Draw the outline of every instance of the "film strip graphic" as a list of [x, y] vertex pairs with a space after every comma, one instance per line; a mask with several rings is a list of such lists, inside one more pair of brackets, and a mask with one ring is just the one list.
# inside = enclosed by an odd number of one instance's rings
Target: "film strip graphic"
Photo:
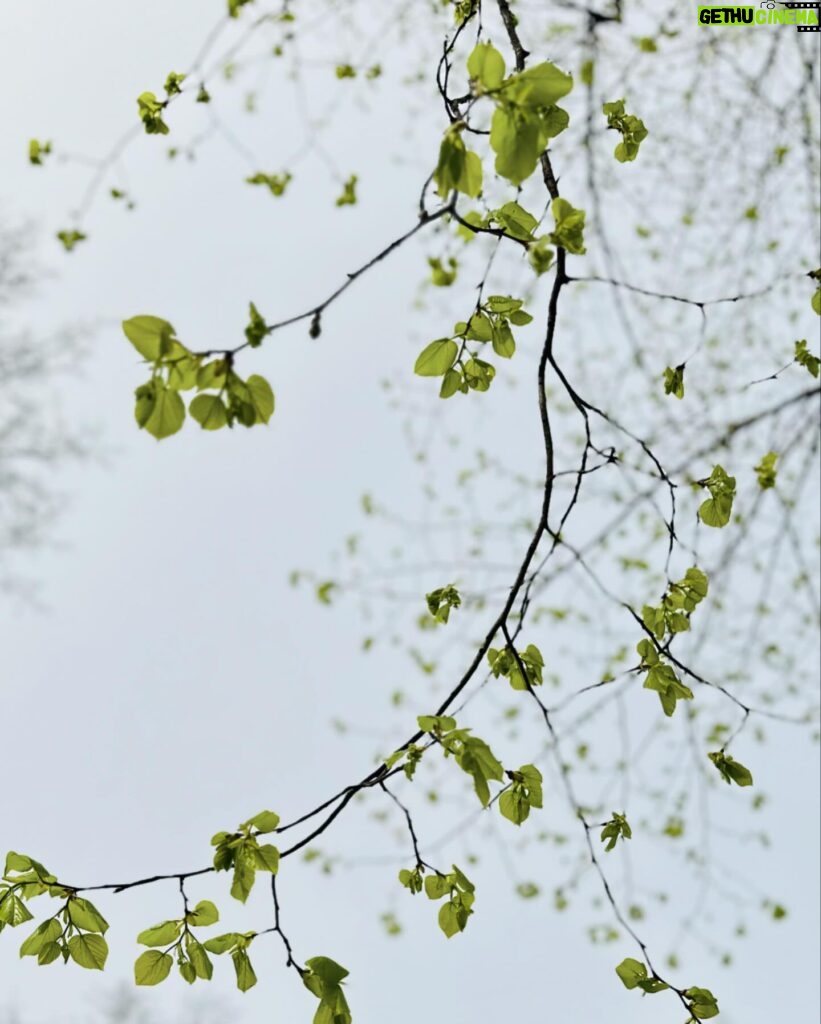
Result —
[[796, 26], [798, 32], [813, 32], [817, 33], [821, 32], [821, 2], [786, 2], [782, 5], [790, 10], [815, 10], [817, 16], [816, 20], [819, 24], [809, 25], [802, 25], [800, 24]]

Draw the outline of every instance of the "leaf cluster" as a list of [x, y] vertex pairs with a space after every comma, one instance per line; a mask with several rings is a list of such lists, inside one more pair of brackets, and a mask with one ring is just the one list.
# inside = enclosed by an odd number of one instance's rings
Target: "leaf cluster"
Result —
[[[207, 354], [190, 351], [176, 338], [174, 328], [169, 322], [154, 316], [140, 315], [123, 322], [123, 331], [134, 347], [152, 367], [150, 379], [135, 390], [135, 417], [138, 425], [159, 440], [175, 434], [182, 428], [187, 413], [180, 391], [196, 390], [197, 394], [190, 402], [188, 411], [204, 430], [215, 430], [238, 423], [246, 427], [268, 422], [274, 410], [274, 395], [268, 382], [260, 375], [251, 375], [245, 381], [234, 372], [230, 353], [210, 361]], [[251, 303], [251, 319], [245, 333], [248, 344], [255, 348], [270, 330]]]
[[273, 811], [263, 811], [239, 825], [236, 832], [218, 832], [211, 838], [211, 845], [216, 847], [213, 862], [216, 871], [233, 870], [231, 895], [241, 902], [245, 903], [254, 885], [256, 871], [261, 870], [276, 875], [279, 865], [279, 850], [271, 844], [259, 844], [258, 836], [275, 832], [279, 823], [279, 817]]

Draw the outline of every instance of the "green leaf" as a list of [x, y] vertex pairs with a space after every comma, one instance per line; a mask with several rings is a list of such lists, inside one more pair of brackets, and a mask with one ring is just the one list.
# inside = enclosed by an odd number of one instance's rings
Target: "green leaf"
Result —
[[241, 827], [255, 829], [257, 832], [265, 834], [275, 832], [280, 822], [280, 817], [275, 812], [268, 810], [263, 810], [246, 821]]
[[206, 950], [215, 954], [219, 955], [229, 951], [237, 946], [244, 937], [241, 933], [230, 932], [225, 934], [208, 939], [203, 945]]
[[73, 935], [68, 941], [67, 946], [70, 956], [78, 965], [87, 969], [103, 970], [108, 956], [108, 948], [106, 940], [101, 935], [95, 934]]
[[771, 489], [776, 485], [777, 471], [775, 465], [778, 457], [777, 453], [771, 451], [764, 455], [758, 464], [754, 467], [759, 485], [763, 489]]
[[464, 924], [458, 910], [459, 909], [453, 902], [446, 902], [440, 908], [438, 915], [438, 920], [439, 926], [445, 935], [449, 938], [464, 930]]
[[619, 162], [626, 162], [635, 160], [641, 143], [649, 133], [640, 118], [625, 113], [625, 103], [624, 99], [603, 104], [602, 111], [607, 116], [608, 128], [616, 130], [622, 135], [622, 142], [616, 146], [614, 155]]
[[424, 880], [424, 885], [425, 893], [429, 899], [434, 900], [440, 899], [451, 891], [451, 887], [447, 876], [438, 875], [427, 875]]
[[164, 85], [164, 89], [168, 97], [182, 93], [181, 86], [186, 77], [186, 74], [177, 73], [172, 71], [167, 76]]
[[213, 974], [213, 965], [205, 950], [205, 947], [190, 934], [188, 934], [185, 941], [187, 954], [196, 977], [205, 980], [210, 980]]
[[699, 518], [707, 526], [719, 528], [724, 527], [730, 522], [736, 486], [736, 477], [730, 477], [720, 465], [715, 465], [709, 478], [701, 482], [702, 486], [706, 487], [710, 493], [711, 497], [702, 503], [698, 511]]
[[516, 107], [500, 105], [495, 110], [491, 119], [490, 146], [496, 154], [495, 167], [497, 173], [515, 185], [519, 185], [532, 174], [547, 143], [548, 137], [547, 130], [542, 117]]
[[159, 440], [172, 435], [181, 430], [185, 417], [185, 406], [178, 392], [168, 387], [160, 380], [155, 378], [147, 384], [136, 390], [137, 399], [135, 414], [138, 424]]
[[553, 105], [570, 92], [573, 86], [572, 76], [563, 72], [551, 62], [543, 62], [509, 78], [505, 84], [502, 96], [521, 106], [532, 108], [545, 108]]
[[169, 920], [142, 931], [137, 937], [137, 942], [145, 946], [154, 947], [168, 946], [178, 940], [182, 927], [182, 922], [178, 920]]
[[227, 6], [229, 17], [233, 18], [237, 18], [242, 7], [246, 6], [249, 3], [253, 2], [253, 0], [227, 0]]
[[467, 68], [470, 78], [479, 83], [486, 90], [495, 90], [500, 87], [505, 75], [505, 62], [500, 52], [489, 42], [477, 44], [468, 59]]
[[33, 915], [18, 896], [10, 890], [0, 893], [0, 925], [7, 925], [14, 927], [33, 919]]
[[41, 923], [23, 942], [20, 947], [20, 957], [35, 955], [39, 955], [43, 948], [47, 945], [55, 942], [62, 935], [62, 927], [58, 918], [54, 917]]
[[727, 784], [734, 782], [740, 787], [753, 786], [753, 778], [749, 769], [722, 751], [708, 753], [708, 756]]
[[170, 351], [171, 343], [175, 336], [175, 330], [170, 323], [158, 317], [147, 315], [139, 315], [122, 322], [122, 327], [125, 335], [142, 357], [150, 362], [157, 362]]
[[667, 367], [664, 372], [664, 390], [667, 395], [673, 395], [679, 399], [683, 399], [685, 391], [684, 379], [685, 365], [681, 364], [674, 368]]
[[[819, 370], [821, 367], [821, 361], [808, 351], [806, 339], [795, 341], [795, 350], [794, 361], [805, 368], [815, 378], [819, 378]], [[815, 294], [821, 296], [821, 289]]]
[[259, 347], [266, 336], [271, 333], [271, 329], [261, 315], [253, 302], [249, 303], [249, 322], [245, 329], [245, 337], [250, 347], [254, 348]]
[[255, 862], [244, 844], [237, 849], [234, 864], [234, 871], [230, 893], [232, 897], [245, 904], [255, 882]]
[[633, 958], [625, 958], [615, 969], [617, 974], [627, 989], [633, 989], [637, 987], [641, 981], [647, 979], [648, 973], [645, 964]]
[[200, 394], [193, 398], [189, 406], [189, 413], [200, 425], [204, 430], [216, 430], [228, 425], [228, 412], [223, 400], [218, 395]]
[[245, 182], [254, 185], [263, 185], [267, 187], [271, 194], [278, 197], [283, 195], [288, 185], [292, 179], [292, 175], [287, 172], [280, 174], [268, 174], [260, 172], [246, 178]]
[[108, 923], [92, 904], [87, 900], [74, 896], [69, 899], [67, 907], [69, 919], [76, 927], [85, 931], [104, 933], [108, 930]]
[[306, 965], [310, 970], [314, 974], [326, 985], [338, 985], [350, 974], [347, 970], [331, 959], [323, 956], [306, 959]]
[[196, 970], [193, 965], [189, 960], [180, 960], [178, 957], [178, 966], [180, 973], [184, 980], [190, 984], [196, 983], [197, 975]]
[[709, 1019], [719, 1015], [719, 1010], [717, 1001], [710, 990], [703, 988], [695, 987], [691, 987], [683, 991], [690, 1004], [689, 1009], [694, 1018], [700, 1020]]
[[270, 844], [266, 844], [253, 848], [254, 862], [257, 870], [264, 870], [276, 875], [278, 871], [280, 854], [278, 849]]
[[534, 231], [538, 225], [537, 219], [528, 211], [514, 201], [505, 204], [500, 209], [492, 211], [491, 218], [509, 234], [514, 237], [523, 240], [531, 239]]
[[81, 231], [76, 230], [62, 230], [57, 232], [56, 236], [67, 252], [72, 252], [78, 243], [87, 239], [87, 235]]
[[429, 613], [439, 622], [445, 625], [448, 621], [451, 609], [461, 607], [461, 597], [456, 589], [451, 583], [446, 586], [435, 590], [426, 595], [426, 601]]
[[419, 355], [414, 366], [414, 372], [421, 376], [442, 376], [452, 367], [456, 360], [459, 350], [457, 342], [452, 339], [439, 339], [429, 344]]
[[514, 338], [509, 326], [505, 321], [499, 321], [493, 325], [492, 340], [492, 346], [495, 353], [501, 357], [506, 358], [510, 358], [514, 355], [516, 347]]
[[527, 818], [530, 812], [530, 806], [523, 792], [520, 787], [515, 786], [503, 792], [499, 799], [500, 812], [506, 818], [517, 825], [521, 825]]
[[250, 398], [250, 402], [256, 414], [257, 421], [267, 424], [275, 409], [275, 400], [273, 392], [267, 380], [259, 375], [251, 375], [246, 382]]
[[535, 272], [539, 275], [546, 273], [552, 265], [554, 257], [554, 250], [549, 246], [550, 239], [550, 235], [542, 235], [528, 246], [528, 261]]
[[455, 729], [457, 724], [455, 718], [448, 716], [423, 716], [418, 716], [417, 721], [421, 731], [435, 733], [449, 732]]
[[455, 282], [458, 272], [458, 263], [452, 256], [448, 260], [448, 265], [450, 269], [446, 269], [440, 258], [429, 257], [427, 262], [431, 268], [431, 283], [437, 287], [449, 287]]
[[555, 230], [548, 236], [554, 244], [562, 247], [569, 253], [581, 255], [586, 252], [583, 235], [585, 223], [585, 211], [575, 208], [564, 198], [559, 197], [553, 200], [551, 206], [555, 222]]
[[231, 954], [235, 970], [238, 990], [245, 992], [250, 989], [257, 983], [257, 979], [247, 952], [243, 949], [237, 949]]
[[36, 166], [41, 166], [43, 163], [43, 157], [51, 153], [52, 147], [50, 142], [41, 142], [36, 139], [31, 139], [29, 143], [28, 154], [29, 163]]
[[169, 134], [169, 129], [161, 117], [168, 100], [160, 101], [153, 92], [145, 91], [137, 98], [138, 108], [138, 115], [147, 134]]
[[474, 198], [482, 191], [482, 165], [477, 153], [467, 150], [458, 128], [452, 127], [445, 133], [440, 146], [439, 160], [433, 175], [439, 196], [446, 197], [451, 191], [456, 190]]
[[134, 965], [135, 983], [140, 986], [153, 986], [161, 983], [167, 978], [173, 965], [173, 960], [170, 954], [160, 952], [156, 950], [148, 950], [138, 957]]
[[200, 367], [197, 372], [196, 383], [197, 388], [201, 390], [212, 389], [223, 389], [226, 385], [228, 367], [225, 359], [217, 359], [209, 362]]
[[32, 869], [33, 865], [32, 861], [28, 856], [19, 854], [14, 851], [9, 851], [6, 856], [4, 874], [8, 875], [14, 872], [26, 872]]
[[488, 780], [501, 781], [504, 776], [503, 767], [484, 741], [476, 737], [469, 736], [464, 739], [461, 749], [455, 752], [456, 761], [464, 771], [472, 776], [476, 793], [483, 806], [487, 806], [490, 799]]
[[606, 844], [605, 847], [606, 852], [612, 851], [615, 847], [619, 839], [628, 840], [632, 838], [632, 829], [627, 821], [626, 816], [614, 811], [610, 820], [604, 824], [600, 837], [601, 841]]
[[335, 203], [336, 207], [341, 207], [349, 205], [355, 205], [357, 201], [356, 187], [358, 182], [358, 175], [352, 174], [343, 184], [343, 188], [341, 194], [336, 198]]

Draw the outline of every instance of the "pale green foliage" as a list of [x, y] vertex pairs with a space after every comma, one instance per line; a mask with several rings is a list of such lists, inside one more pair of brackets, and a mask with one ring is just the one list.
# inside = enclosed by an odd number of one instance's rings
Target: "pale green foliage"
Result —
[[600, 835], [600, 839], [605, 845], [606, 852], [612, 851], [616, 846], [619, 839], [628, 840], [632, 838], [632, 830], [625, 815], [614, 811], [613, 810], [611, 819], [604, 824]]
[[446, 197], [453, 189], [472, 197], [478, 196], [482, 188], [482, 165], [479, 156], [474, 152], [467, 149], [461, 134], [463, 125], [457, 124], [448, 129], [441, 142], [438, 162], [433, 177], [439, 196]]
[[66, 251], [71, 253], [78, 243], [87, 240], [87, 235], [83, 232], [76, 229], [70, 230], [62, 230], [57, 232], [56, 236], [63, 246]]
[[616, 147], [614, 153], [616, 159], [620, 162], [630, 162], [636, 159], [641, 142], [647, 137], [648, 132], [642, 120], [625, 112], [625, 99], [602, 104], [602, 111], [607, 118], [608, 128], [618, 131], [622, 135], [622, 140]]
[[[148, 381], [136, 389], [135, 417], [139, 426], [159, 440], [180, 431], [185, 419], [185, 406], [179, 392], [196, 389], [198, 394], [190, 403], [189, 412], [204, 430], [214, 430], [237, 423], [247, 427], [268, 422], [274, 410], [274, 395], [267, 380], [255, 374], [244, 381], [235, 373], [231, 354], [227, 352], [223, 358], [209, 361], [207, 353], [196, 353], [188, 349], [176, 338], [173, 326], [161, 318], [145, 315], [131, 318], [123, 323], [123, 331], [134, 347], [152, 367], [152, 374]], [[271, 330], [251, 303], [249, 324], [246, 330], [246, 341], [252, 347], [257, 347]]]
[[563, 248], [569, 253], [582, 256], [586, 251], [584, 240], [585, 211], [575, 208], [565, 199], [560, 197], [553, 200], [552, 209], [556, 227], [549, 237], [550, 241]]
[[436, 874], [426, 876], [424, 880], [424, 889], [428, 899], [436, 901], [446, 899], [439, 910], [438, 919], [439, 926], [448, 939], [465, 930], [468, 919], [472, 914], [475, 900], [475, 886], [455, 864], [448, 875]]
[[37, 926], [20, 947], [20, 957], [35, 956], [39, 965], [47, 965], [61, 959], [66, 963], [71, 960], [85, 969], [103, 970], [108, 956], [108, 946], [104, 936], [109, 927], [107, 921], [91, 902], [60, 885], [56, 877], [47, 871], [41, 863], [27, 856], [12, 851], [8, 853], [0, 889], [0, 932], [7, 926], [14, 928], [31, 920], [33, 916], [26, 904], [29, 900], [44, 894], [64, 901], [60, 910]]
[[540, 651], [535, 645], [529, 644], [524, 651], [514, 653], [513, 649], [509, 647], [498, 650], [490, 648], [487, 655], [492, 674], [497, 678], [502, 677], [507, 678], [512, 688], [521, 691], [533, 686], [541, 685], [543, 681], [544, 660]]
[[180, 94], [182, 84], [186, 77], [186, 74], [177, 73], [172, 71], [167, 76], [164, 85], [164, 89], [168, 97]]
[[470, 342], [482, 345], [490, 343], [496, 355], [503, 358], [512, 358], [516, 347], [511, 325], [522, 326], [531, 322], [532, 316], [523, 309], [523, 301], [509, 296], [493, 295], [487, 298], [471, 316], [469, 320], [456, 322], [452, 337], [438, 339], [426, 346], [415, 361], [414, 372], [421, 376], [440, 376], [444, 377], [440, 390], [440, 398], [448, 398], [459, 392], [466, 395], [470, 391], [487, 391], [496, 373], [493, 365], [478, 357], [479, 348], [471, 348]]
[[541, 772], [532, 764], [522, 765], [517, 771], [507, 771], [508, 776], [511, 780], [511, 786], [502, 793], [499, 799], [500, 813], [506, 818], [515, 824], [520, 825], [528, 818], [531, 808], [541, 809], [543, 805], [543, 780]]
[[641, 658], [640, 670], [647, 673], [642, 687], [657, 692], [665, 715], [671, 717], [674, 713], [679, 700], [692, 700], [694, 696], [691, 689], [681, 682], [670, 664], [662, 660], [656, 647], [649, 639], [642, 639], [637, 645], [637, 650]]
[[228, 13], [231, 18], [237, 18], [241, 9], [248, 4], [253, 2], [253, 0], [227, 0], [227, 5]]
[[198, 979], [210, 980], [213, 973], [213, 966], [204, 947], [190, 929], [211, 926], [219, 920], [219, 913], [215, 905], [207, 900], [202, 900], [181, 918], [167, 920], [142, 931], [137, 937], [137, 943], [150, 947], [166, 947], [161, 951], [151, 948], [140, 955], [134, 965], [135, 980], [137, 985], [152, 986], [160, 983], [168, 977], [175, 959], [181, 975], [190, 985]]
[[438, 287], [449, 287], [455, 282], [458, 272], [458, 263], [456, 259], [452, 257], [447, 259], [447, 269], [440, 258], [428, 257], [428, 263], [431, 269], [431, 283]]
[[341, 207], [356, 204], [358, 200], [356, 188], [358, 181], [358, 175], [352, 174], [343, 184], [342, 191], [335, 201], [336, 207]]
[[752, 774], [746, 767], [722, 751], [710, 752], [708, 756], [727, 784], [734, 782], [741, 787], [751, 786], [753, 782]]
[[668, 985], [657, 978], [649, 974], [645, 964], [633, 958], [625, 958], [615, 969], [617, 974], [624, 985], [628, 989], [640, 988], [644, 993], [653, 994], [667, 989]]
[[163, 119], [163, 113], [169, 100], [159, 100], [153, 92], [145, 91], [137, 99], [139, 117], [143, 124], [146, 134], [168, 134], [170, 130]]
[[667, 633], [673, 634], [690, 630], [689, 616], [708, 593], [709, 582], [705, 573], [694, 566], [686, 571], [684, 578], [676, 583], [671, 582], [659, 606], [644, 605], [642, 613], [642, 619], [646, 627], [660, 642]]
[[427, 606], [430, 613], [438, 622], [444, 624], [448, 622], [451, 609], [461, 606], [461, 598], [457, 590], [451, 583], [444, 587], [434, 590], [426, 595]]
[[491, 91], [499, 89], [505, 76], [505, 62], [501, 53], [490, 42], [478, 43], [467, 60], [468, 73], [475, 86], [480, 85], [483, 91]]
[[241, 991], [246, 991], [256, 984], [257, 978], [250, 960], [248, 950], [257, 934], [253, 932], [240, 933], [230, 932], [207, 940], [202, 945], [203, 955], [207, 956], [206, 951], [218, 955], [230, 953], [235, 972], [237, 988]]
[[280, 818], [272, 811], [263, 811], [241, 824], [235, 832], [218, 832], [211, 838], [211, 845], [216, 848], [213, 863], [217, 871], [234, 869], [230, 895], [243, 903], [247, 900], [255, 881], [257, 870], [276, 874], [279, 866], [279, 850], [271, 844], [259, 844], [258, 836], [276, 831]]
[[453, 756], [460, 768], [472, 777], [476, 793], [482, 805], [486, 808], [490, 801], [489, 781], [502, 781], [504, 774], [504, 768], [484, 740], [471, 735], [471, 730], [457, 727], [456, 720], [450, 716], [418, 716], [418, 723], [421, 730], [429, 732], [437, 739], [443, 750], [446, 757]]
[[345, 996], [341, 986], [349, 972], [334, 961], [326, 957], [314, 957], [306, 961], [307, 971], [302, 974], [303, 984], [321, 1001], [314, 1017], [314, 1024], [351, 1024], [352, 1016]]
[[48, 141], [41, 142], [33, 138], [29, 141], [28, 154], [29, 163], [36, 166], [42, 166], [44, 161], [43, 158], [52, 153], [52, 144]]
[[777, 452], [770, 451], [764, 455], [754, 469], [760, 487], [764, 490], [774, 488], [776, 484], [777, 476], [776, 463], [778, 456]]
[[712, 497], [703, 502], [699, 508], [698, 513], [700, 519], [705, 525], [718, 528], [724, 527], [730, 522], [735, 494], [736, 484], [736, 478], [728, 475], [721, 465], [715, 465], [709, 478], [700, 482], [700, 486], [706, 487]]
[[280, 174], [270, 174], [262, 172], [257, 172], [245, 179], [248, 184], [266, 186], [272, 195], [277, 196], [282, 196], [293, 176], [288, 172]]
[[821, 360], [808, 351], [807, 342], [804, 338], [795, 342], [795, 350], [794, 361], [805, 368], [815, 378], [819, 378], [819, 368], [821, 365]]
[[718, 1016], [719, 1012], [717, 1000], [709, 989], [696, 987], [690, 987], [683, 992], [688, 1001], [688, 1008], [693, 1017], [697, 1020], [704, 1020]]
[[683, 399], [685, 392], [685, 384], [684, 379], [685, 367], [683, 363], [673, 368], [667, 367], [664, 372], [664, 390], [667, 395], [673, 395], [679, 399]]

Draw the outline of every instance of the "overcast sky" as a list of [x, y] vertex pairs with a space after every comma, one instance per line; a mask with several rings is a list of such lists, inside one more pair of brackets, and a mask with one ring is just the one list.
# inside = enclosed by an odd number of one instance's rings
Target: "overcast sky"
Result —
[[[131, 396], [143, 370], [116, 326], [123, 317], [147, 312], [171, 319], [181, 339], [196, 349], [237, 344], [250, 297], [274, 320], [308, 308], [389, 240], [413, 224], [415, 198], [440, 126], [415, 123], [413, 139], [386, 139], [385, 120], [407, 94], [389, 78], [369, 113], [344, 104], [327, 136], [341, 173], [361, 172], [363, 201], [351, 211], [332, 208], [339, 189], [320, 159], [302, 163], [286, 203], [240, 185], [249, 163], [224, 140], [209, 141], [195, 165], [164, 161], [165, 140], [139, 138], [127, 155], [128, 180], [139, 206], [131, 215], [102, 196], [86, 221], [89, 241], [66, 259], [51, 238], [89, 182], [90, 168], [73, 164], [32, 170], [24, 158], [29, 137], [49, 138], [72, 153], [99, 154], [135, 120], [135, 96], [186, 65], [223, 7], [220, 0], [102, 4], [85, 0], [1, 2], [0, 66], [6, 100], [0, 147], [0, 210], [5, 223], [30, 219], [40, 236], [39, 259], [56, 272], [18, 314], [36, 332], [94, 320], [91, 356], [61, 396], [67, 418], [98, 430], [106, 460], [77, 466], [59, 477], [67, 502], [56, 545], [35, 555], [25, 569], [40, 582], [44, 610], [6, 602], [2, 613], [4, 766], [0, 846], [27, 852], [74, 885], [124, 881], [144, 874], [199, 868], [209, 861], [209, 836], [268, 806], [289, 819], [362, 773], [396, 736], [394, 716], [386, 736], [380, 724], [388, 692], [405, 683], [389, 649], [357, 657], [363, 628], [353, 604], [327, 609], [292, 591], [287, 574], [297, 566], [322, 568], [342, 537], [363, 527], [359, 496], [375, 487], [390, 506], [417, 513], [421, 500], [399, 417], [391, 413], [380, 380], [409, 370], [417, 342], [405, 331], [420, 276], [422, 247], [404, 249], [329, 312], [322, 337], [312, 342], [302, 326], [273, 337], [256, 365], [274, 385], [278, 409], [269, 429], [203, 435], [190, 427], [162, 445], [134, 428]], [[350, 812], [319, 845], [353, 859], [386, 858], [325, 877], [313, 866], [283, 866], [282, 897], [286, 926], [301, 958], [328, 954], [352, 971], [348, 992], [357, 1024], [544, 1021], [626, 1024], [678, 1019], [678, 1011], [624, 991], [611, 970], [629, 947], [591, 946], [584, 933], [588, 918], [553, 914], [544, 901], [520, 902], [494, 843], [481, 869], [481, 905], [465, 934], [447, 943], [435, 927], [433, 906], [408, 903], [393, 877], [407, 854], [367, 819], [366, 809]], [[727, 1024], [816, 1021], [818, 940], [817, 751], [806, 736], [774, 729], [766, 749], [772, 805], [759, 823], [777, 837], [768, 853], [749, 846], [745, 875], [778, 873], [776, 894], [791, 912], [776, 928], [763, 922], [727, 971], [697, 945], [688, 958], [688, 976], [720, 993]], [[108, 978], [16, 958], [21, 932], [0, 935], [0, 1003], [17, 1008], [26, 1024], [82, 1024], [101, 993], [130, 974], [138, 930], [179, 912], [175, 884], [169, 883], [97, 901], [111, 924]], [[212, 988], [188, 990], [177, 976], [143, 996], [159, 1022], [219, 999], [217, 1019], [251, 1023], [310, 1021], [315, 1001], [285, 967], [276, 935], [254, 948], [259, 985], [244, 996], [233, 989], [230, 964], [218, 963]], [[299, 143], [298, 111], [285, 82], [269, 91], [263, 114], [277, 126], [249, 131], [261, 169], [277, 169]], [[269, 927], [272, 910], [263, 880], [244, 911], [211, 881], [190, 882], [189, 897], [217, 899], [227, 930]], [[406, 930], [388, 940], [378, 916], [395, 910]], [[241, 120], [241, 88], [221, 107], [227, 119]], [[340, 735], [330, 727], [335, 717], [358, 722], [362, 730]], [[195, 131], [195, 115], [175, 112], [175, 131]], [[488, 414], [504, 434], [508, 405]]]

